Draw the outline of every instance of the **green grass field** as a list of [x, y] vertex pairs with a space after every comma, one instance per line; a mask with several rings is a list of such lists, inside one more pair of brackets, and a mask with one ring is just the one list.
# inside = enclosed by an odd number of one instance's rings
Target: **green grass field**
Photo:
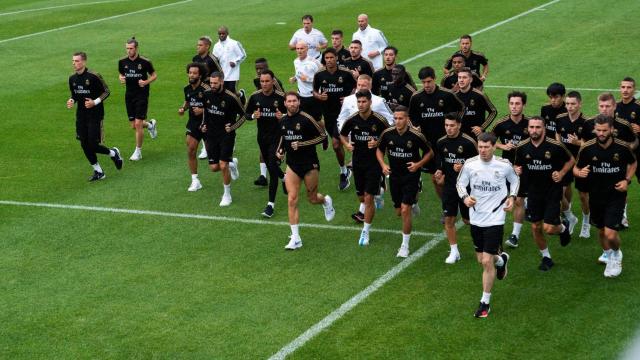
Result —
[[[401, 262], [395, 255], [401, 240], [399, 233], [374, 232], [368, 248], [357, 247], [358, 230], [349, 217], [357, 205], [354, 189], [338, 192], [338, 169], [332, 152], [323, 152], [320, 192], [332, 195], [338, 212], [331, 228], [302, 227], [303, 249], [285, 253], [288, 232], [285, 195], [278, 193], [275, 218], [260, 222], [268, 191], [252, 185], [259, 169], [253, 122], [240, 128], [236, 147], [242, 176], [233, 185], [233, 204], [228, 208], [217, 207], [222, 193], [220, 175], [209, 172], [204, 161], [199, 163], [204, 189], [193, 194], [186, 191], [190, 181], [184, 142], [184, 119], [176, 115], [187, 79], [183, 66], [193, 57], [198, 36], [215, 33], [219, 24], [229, 25], [231, 37], [242, 42], [249, 56], [242, 66], [241, 86], [251, 90], [254, 58], [266, 57], [281, 80], [292, 75], [294, 54], [286, 45], [304, 13], [314, 14], [316, 26], [326, 34], [339, 27], [350, 37], [359, 13], [369, 13], [371, 25], [384, 31], [389, 41], [400, 49], [400, 61], [448, 43], [464, 33], [473, 33], [544, 4], [546, 0], [447, 1], [338, 1], [310, 2], [260, 1], [226, 2], [154, 0], [97, 2], [4, 0], [0, 4], [0, 112], [3, 116], [0, 131], [0, 358], [269, 358]], [[429, 185], [421, 201], [422, 215], [415, 219], [411, 250], [429, 249], [395, 277], [290, 355], [294, 358], [498, 358], [610, 359], [618, 357], [632, 341], [640, 320], [638, 289], [640, 260], [637, 182], [630, 188], [629, 209], [631, 228], [623, 233], [624, 271], [618, 279], [605, 279], [595, 259], [601, 254], [594, 229], [590, 240], [575, 238], [568, 248], [560, 248], [557, 238], [549, 239], [556, 267], [546, 274], [536, 269], [540, 259], [526, 224], [520, 246], [511, 252], [510, 277], [494, 286], [491, 317], [481, 321], [472, 316], [481, 294], [481, 269], [476, 263], [467, 227], [458, 232], [463, 260], [452, 267], [443, 263], [449, 248], [441, 238], [440, 204]], [[487, 54], [491, 67], [486, 90], [502, 116], [507, 112], [506, 93], [521, 86], [530, 95], [526, 114], [537, 114], [545, 99], [544, 87], [556, 80], [583, 93], [585, 114], [595, 114], [598, 89], [616, 89], [623, 76], [639, 77], [635, 44], [640, 27], [632, 15], [640, 11], [640, 2], [562, 0], [475, 35], [474, 48]], [[102, 73], [113, 93], [106, 103], [105, 144], [119, 147], [127, 159], [134, 148], [134, 136], [126, 118], [123, 87], [117, 82], [117, 60], [125, 55], [124, 42], [134, 34], [140, 42], [140, 53], [153, 61], [160, 79], [152, 85], [149, 116], [159, 120], [159, 139], [146, 138], [142, 162], [129, 162], [118, 173], [107, 158], [99, 158], [108, 176], [103, 182], [87, 183], [91, 170], [75, 138], [74, 113], [65, 108], [73, 51], [87, 51], [89, 68]], [[439, 70], [456, 45], [405, 63], [414, 77], [419, 68], [428, 64]], [[400, 230], [387, 196], [387, 205], [375, 215], [374, 229]], [[301, 222], [326, 225], [321, 209], [301, 201]], [[100, 209], [28, 206], [26, 202], [96, 207]]]

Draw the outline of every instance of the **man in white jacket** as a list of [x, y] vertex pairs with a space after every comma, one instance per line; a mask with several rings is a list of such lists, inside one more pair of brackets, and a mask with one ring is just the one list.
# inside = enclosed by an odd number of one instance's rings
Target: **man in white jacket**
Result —
[[370, 26], [368, 22], [368, 16], [365, 14], [360, 14], [357, 19], [359, 28], [353, 35], [352, 40], [359, 40], [362, 44], [362, 55], [373, 63], [374, 71], [383, 68], [383, 53], [385, 48], [389, 45], [382, 31], [381, 31]]
[[246, 54], [240, 42], [236, 41], [229, 37], [229, 29], [225, 26], [221, 26], [218, 30], [219, 41], [214, 46], [213, 51], [213, 55], [217, 57], [222, 68], [224, 76], [224, 88], [236, 93], [236, 85], [239, 80], [240, 72], [240, 65], [246, 58]]
[[[347, 118], [356, 112], [358, 112], [357, 101], [355, 93], [344, 98], [343, 101], [340, 113], [337, 119], [337, 125], [339, 130], [341, 129], [343, 124]], [[376, 95], [372, 94], [372, 101], [371, 110], [380, 114], [388, 121], [390, 125], [394, 125], [393, 115], [391, 111], [383, 98]], [[367, 90], [371, 91], [372, 79], [369, 75], [363, 74], [358, 77], [355, 92], [363, 90]]]

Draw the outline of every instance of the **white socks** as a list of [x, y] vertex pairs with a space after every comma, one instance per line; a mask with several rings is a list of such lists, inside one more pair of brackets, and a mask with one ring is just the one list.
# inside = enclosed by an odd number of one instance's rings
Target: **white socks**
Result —
[[345, 166], [340, 166], [340, 173], [343, 174], [347, 174], [347, 167]]
[[481, 300], [481, 302], [485, 304], [489, 304], [490, 302], [491, 293], [483, 292]]
[[98, 172], [101, 173], [103, 173], [103, 171], [100, 165], [98, 164], [100, 163], [96, 163], [92, 165], [93, 169]]
[[299, 238], [298, 224], [294, 224], [296, 225], [290, 225], [291, 228], [292, 238]]
[[260, 175], [265, 177], [266, 179], [267, 175], [267, 168], [266, 163], [262, 162], [260, 164]]
[[411, 234], [404, 234], [403, 232], [402, 237], [402, 246], [409, 247], [410, 235]]
[[364, 214], [365, 210], [365, 206], [364, 202], [361, 202], [359, 206], [359, 212], [363, 214]]
[[544, 257], [546, 257], [551, 258], [550, 253], [548, 248], [544, 248], [546, 249], [540, 250], [541, 255]]
[[514, 221], [513, 226], [512, 234], [517, 236], [518, 238], [520, 235], [520, 234], [523, 224], [521, 223], [515, 223]]
[[226, 196], [230, 196], [231, 194], [231, 185], [229, 184], [230, 185], [223, 184], [224, 188], [224, 195]]
[[363, 228], [363, 231], [368, 232], [369, 232], [370, 228], [371, 228], [371, 224], [370, 223], [366, 223], [365, 221]]
[[192, 177], [192, 181], [199, 180], [198, 178], [198, 174], [192, 174], [191, 177]]

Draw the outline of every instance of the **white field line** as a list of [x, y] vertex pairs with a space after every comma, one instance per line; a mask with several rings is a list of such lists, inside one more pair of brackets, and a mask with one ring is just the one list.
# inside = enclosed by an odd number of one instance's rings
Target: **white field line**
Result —
[[[554, 0], [544, 4], [531, 9], [509, 18], [501, 21], [489, 26], [471, 33], [470, 35], [473, 36], [480, 34], [500, 26], [508, 23], [519, 18], [541, 9], [545, 7], [556, 3], [561, 0]], [[455, 39], [447, 43], [421, 53], [414, 56], [401, 62], [401, 64], [406, 64], [416, 60], [430, 54], [449, 47], [454, 44], [458, 43], [459, 39]]]
[[[282, 348], [275, 354], [270, 357], [269, 360], [277, 360], [284, 359], [317, 335], [342, 317], [399, 274], [408, 267], [421, 258], [428, 252], [446, 238], [446, 234], [443, 232], [436, 235], [416, 251], [377, 279], [366, 288], [351, 298], [316, 324], [311, 327], [291, 342]], [[464, 224], [461, 220], [456, 223], [456, 229], [458, 229]]]
[[73, 28], [105, 21], [140, 13], [146, 12], [163, 8], [176, 5], [187, 3], [193, 0], [183, 0], [176, 2], [162, 5], [117, 15], [92, 20], [84, 22], [60, 27], [38, 32], [23, 35], [7, 39], [0, 40], [0, 44], [32, 37], [45, 34]]
[[[371, 284], [366, 288], [357, 294], [299, 336], [279, 350], [276, 354], [272, 355], [268, 360], [275, 360], [284, 359], [291, 354], [304, 345], [310, 340], [329, 327], [336, 321], [343, 317], [348, 312], [354, 308], [385, 284], [391, 280], [405, 269], [423, 256], [446, 237], [444, 232], [433, 237], [432, 240], [426, 243], [409, 257], [394, 267]], [[561, 0], [554, 0], [502, 21], [496, 23], [471, 34], [473, 36], [495, 28], [538, 10], [546, 6], [559, 2]], [[411, 62], [429, 54], [433, 53], [456, 43], [458, 39], [439, 46], [412, 57], [402, 62], [404, 64]], [[455, 224], [457, 229], [463, 225], [460, 221]]]
[[[154, 216], [195, 219], [260, 225], [283, 226], [289, 226], [289, 223], [284, 221], [272, 221], [231, 217], [194, 214], [165, 212], [161, 211], [128, 209], [64, 204], [27, 202], [4, 200], [0, 200], [0, 205], [7, 205], [29, 207], [51, 208], [60, 209], [89, 211], [100, 212], [117, 213]], [[345, 226], [322, 224], [316, 224], [300, 223], [299, 227], [333, 230], [362, 231], [362, 227], [354, 226]], [[370, 232], [379, 233], [401, 234], [400, 230], [381, 228], [374, 227], [370, 228]], [[431, 237], [437, 235], [436, 233], [421, 232], [415, 231], [414, 235]]]
[[[510, 85], [484, 85], [484, 88], [496, 88], [519, 89], [529, 89], [542, 90], [546, 90], [547, 88], [546, 86], [542, 87], [543, 86], [530, 86]], [[575, 90], [576, 91], [589, 91], [604, 92], [606, 91], [611, 92], [618, 91], [618, 89], [595, 88], [576, 88], [568, 87], [569, 91]]]
[[0, 13], [0, 16], [5, 16], [18, 14], [30, 12], [35, 12], [40, 11], [57, 9], [71, 7], [82, 6], [102, 4], [107, 3], [124, 2], [129, 0], [109, 0], [105, 1], [101, 1], [71, 4], [54, 6], [38, 8], [21, 10], [15, 11], [10, 12]]

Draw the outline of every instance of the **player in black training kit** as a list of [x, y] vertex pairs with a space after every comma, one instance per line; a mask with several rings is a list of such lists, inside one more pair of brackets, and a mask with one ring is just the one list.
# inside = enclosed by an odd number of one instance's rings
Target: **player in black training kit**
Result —
[[139, 55], [138, 50], [138, 42], [134, 37], [127, 41], [126, 46], [127, 56], [119, 60], [118, 65], [119, 79], [122, 84], [126, 84], [125, 102], [128, 117], [132, 129], [135, 130], [136, 146], [135, 150], [129, 160], [134, 161], [142, 160], [142, 147], [144, 136], [144, 129], [146, 127], [152, 139], [157, 138], [157, 124], [155, 119], [146, 122], [150, 87], [150, 83], [156, 80], [157, 74], [150, 60]]
[[205, 64], [193, 62], [186, 66], [189, 84], [184, 89], [184, 102], [178, 110], [178, 114], [182, 116], [188, 111], [189, 118], [186, 124], [186, 140], [188, 160], [188, 165], [191, 173], [192, 181], [187, 191], [194, 192], [202, 188], [202, 185], [198, 178], [196, 153], [199, 142], [204, 140], [205, 136], [201, 128], [204, 122], [204, 100], [205, 92], [210, 91], [210, 85], [201, 82], [206, 72]]
[[636, 159], [627, 143], [613, 137], [613, 125], [610, 117], [599, 115], [595, 119], [595, 128], [596, 138], [585, 143], [579, 152], [577, 162], [573, 170], [575, 176], [587, 179], [589, 186], [589, 200], [591, 212], [591, 223], [599, 229], [599, 238], [602, 246], [607, 254], [606, 259], [605, 277], [616, 277], [622, 272], [622, 253], [620, 249], [620, 238], [618, 233], [620, 229], [627, 195], [627, 190], [637, 166]]
[[[408, 108], [399, 105], [394, 112], [394, 118], [395, 126], [387, 129], [381, 134], [376, 153], [376, 157], [384, 175], [389, 175], [390, 191], [396, 214], [402, 218], [402, 243], [396, 256], [406, 258], [409, 254], [409, 246], [412, 227], [412, 207], [416, 202], [420, 179], [420, 169], [434, 157], [433, 153], [428, 142], [418, 129], [411, 126], [408, 115]], [[390, 165], [385, 164], [384, 159], [386, 154]]]
[[[452, 66], [451, 70], [442, 80], [440, 85], [445, 88], [449, 89], [455, 92], [459, 90], [458, 83], [458, 73], [461, 69], [465, 67], [465, 60], [464, 55], [460, 54], [454, 54], [451, 58]], [[479, 90], [483, 90], [483, 83], [478, 75], [474, 72], [472, 72], [472, 78], [471, 87]]]
[[219, 72], [210, 73], [210, 91], [205, 92], [204, 109], [204, 122], [202, 130], [206, 135], [205, 140], [210, 168], [213, 172], [221, 171], [224, 191], [220, 204], [221, 207], [228, 206], [232, 203], [231, 188], [231, 179], [235, 180], [239, 177], [238, 160], [232, 157], [235, 145], [236, 131], [245, 121], [243, 105], [235, 92], [224, 88], [224, 75]]
[[445, 116], [445, 127], [446, 135], [439, 139], [436, 145], [436, 164], [437, 170], [434, 175], [434, 179], [443, 185], [442, 202], [442, 208], [445, 221], [444, 226], [450, 247], [450, 253], [444, 262], [448, 264], [453, 264], [461, 259], [457, 244], [455, 221], [459, 210], [462, 219], [465, 224], [469, 224], [469, 209], [459, 197], [456, 186], [458, 175], [462, 166], [466, 160], [478, 154], [476, 141], [468, 135], [460, 132], [461, 122], [457, 113], [450, 113]]
[[559, 142], [553, 138], [545, 136], [545, 126], [543, 118], [534, 116], [529, 119], [528, 126], [529, 139], [522, 141], [516, 149], [516, 156], [514, 166], [516, 173], [523, 178], [527, 178], [527, 195], [526, 218], [531, 223], [534, 239], [543, 257], [539, 269], [543, 271], [549, 270], [554, 264], [551, 258], [544, 234], [559, 234], [562, 247], [567, 245], [572, 241], [568, 221], [560, 221], [560, 204], [563, 192], [562, 180], [566, 173], [571, 170], [575, 162], [570, 152]]
[[316, 150], [316, 145], [322, 142], [326, 137], [326, 133], [316, 121], [308, 114], [300, 110], [300, 95], [296, 92], [290, 91], [285, 94], [285, 105], [287, 109], [287, 113], [280, 122], [280, 142], [277, 153], [279, 158], [283, 159], [286, 153], [286, 162], [287, 166], [285, 178], [285, 182], [288, 193], [288, 214], [292, 234], [289, 242], [284, 248], [288, 250], [294, 250], [302, 247], [302, 239], [300, 238], [298, 225], [299, 221], [298, 198], [301, 183], [304, 182], [307, 192], [307, 196], [311, 204], [323, 204], [325, 219], [330, 222], [335, 216], [331, 196], [318, 193], [318, 185], [320, 165]]
[[280, 132], [279, 123], [282, 116], [286, 111], [284, 104], [284, 93], [275, 89], [275, 78], [272, 71], [267, 69], [262, 71], [260, 77], [261, 89], [252, 94], [249, 99], [245, 111], [245, 117], [249, 120], [256, 120], [257, 124], [257, 140], [261, 154], [264, 154], [269, 174], [269, 196], [267, 205], [262, 213], [263, 216], [269, 218], [273, 216], [276, 196], [278, 184], [278, 180], [284, 178], [284, 174], [280, 167], [280, 162], [276, 155]]
[[104, 179], [105, 175], [97, 159], [97, 153], [109, 155], [119, 171], [122, 167], [123, 163], [118, 147], [109, 148], [101, 144], [103, 137], [103, 132], [102, 122], [104, 118], [104, 107], [102, 103], [110, 94], [108, 87], [100, 75], [87, 69], [86, 65], [87, 55], [83, 52], [75, 52], [72, 57], [72, 63], [75, 73], [69, 77], [69, 87], [71, 95], [66, 104], [68, 109], [72, 109], [76, 103], [76, 136], [79, 141], [87, 159], [95, 171], [88, 181], [94, 181]]
[[210, 74], [214, 72], [221, 72], [222, 74], [222, 69], [217, 58], [211, 53], [211, 49], [212, 41], [209, 36], [203, 36], [198, 39], [197, 45], [197, 54], [192, 58], [192, 62], [202, 63], [206, 66], [204, 78], [204, 82], [208, 83]]
[[345, 155], [343, 147], [340, 141], [340, 137], [337, 124], [337, 119], [340, 113], [343, 99], [352, 94], [356, 86], [356, 82], [353, 78], [349, 69], [338, 65], [337, 60], [337, 54], [334, 48], [329, 48], [323, 53], [322, 57], [325, 64], [325, 69], [316, 73], [313, 80], [313, 95], [318, 105], [321, 109], [325, 128], [327, 132], [332, 138], [332, 147], [335, 153], [340, 169], [339, 190], [344, 190], [349, 187], [350, 183], [351, 172], [345, 165]]
[[407, 73], [405, 67], [402, 65], [398, 64], [393, 67], [391, 76], [392, 78], [392, 82], [386, 85], [387, 90], [382, 90], [380, 96], [384, 98], [392, 111], [399, 105], [409, 107], [411, 98], [416, 91], [415, 87], [408, 83], [407, 78]]
[[567, 111], [565, 106], [564, 99], [566, 92], [565, 86], [560, 83], [552, 83], [547, 87], [546, 93], [549, 99], [549, 103], [541, 107], [540, 116], [545, 120], [546, 132], [547, 136], [555, 139], [556, 135], [556, 117], [560, 114], [564, 113]]
[[[484, 82], [489, 71], [488, 60], [484, 54], [471, 49], [472, 43], [472, 39], [470, 35], [462, 35], [459, 43], [460, 49], [449, 58], [445, 64], [444, 71], [445, 75], [448, 75], [450, 70], [452, 67], [452, 62], [453, 56], [460, 54], [464, 56], [465, 66], [471, 69], [472, 72], [478, 75], [480, 80]], [[480, 69], [481, 65], [483, 68], [481, 73]]]
[[458, 82], [459, 90], [454, 94], [464, 103], [465, 107], [464, 114], [462, 118], [462, 131], [475, 138], [480, 134], [486, 130], [497, 115], [497, 111], [495, 107], [486, 95], [482, 92], [471, 87], [472, 77], [472, 73], [469, 68], [463, 68], [458, 73]]
[[373, 76], [374, 68], [371, 62], [361, 56], [362, 47], [362, 43], [358, 40], [353, 40], [350, 45], [349, 49], [351, 57], [346, 60], [343, 65], [347, 68], [351, 70], [354, 79], [357, 79], [359, 75], [364, 74], [369, 76]]
[[[396, 64], [398, 49], [392, 46], [387, 46], [383, 52], [383, 58], [384, 66], [376, 71], [372, 76], [372, 93], [381, 97], [381, 92], [387, 90], [387, 86], [393, 82], [391, 71]], [[405, 71], [405, 79], [407, 83], [413, 87], [415, 92], [417, 88], [410, 74]]]
[[[344, 35], [342, 30], [337, 29], [333, 30], [331, 35], [332, 45], [333, 48], [336, 52], [337, 60], [337, 64], [342, 67], [346, 61], [351, 55], [348, 49], [345, 48], [343, 44], [343, 37]], [[323, 58], [322, 65], [325, 65]]]
[[[527, 100], [527, 96], [524, 92], [514, 91], [507, 95], [509, 110], [509, 114], [497, 121], [492, 131], [500, 141], [495, 146], [502, 150], [502, 158], [506, 159], [513, 163], [515, 159], [515, 149], [520, 142], [528, 138], [527, 128], [528, 122], [528, 117], [523, 114]], [[526, 197], [526, 179], [521, 177], [518, 195], [514, 203], [513, 216], [514, 221], [511, 236], [504, 242], [511, 247], [518, 247], [518, 242], [521, 230], [524, 220], [524, 200]]]
[[[620, 84], [621, 101], [616, 104], [615, 116], [627, 120], [630, 124], [637, 137], [640, 133], [640, 101], [635, 98], [636, 88], [635, 80], [630, 77], [625, 77]], [[640, 183], [640, 172], [636, 167], [636, 178]], [[640, 154], [639, 148], [636, 148], [634, 152], [637, 158]]]
[[382, 175], [382, 171], [376, 158], [376, 147], [381, 134], [389, 125], [383, 116], [371, 110], [371, 92], [367, 90], [356, 91], [358, 112], [347, 119], [340, 130], [341, 140], [347, 150], [353, 153], [352, 162], [356, 193], [360, 202], [365, 204], [364, 219], [364, 226], [359, 239], [359, 245], [364, 246], [369, 245], [369, 232], [375, 212], [374, 197], [379, 194]]

